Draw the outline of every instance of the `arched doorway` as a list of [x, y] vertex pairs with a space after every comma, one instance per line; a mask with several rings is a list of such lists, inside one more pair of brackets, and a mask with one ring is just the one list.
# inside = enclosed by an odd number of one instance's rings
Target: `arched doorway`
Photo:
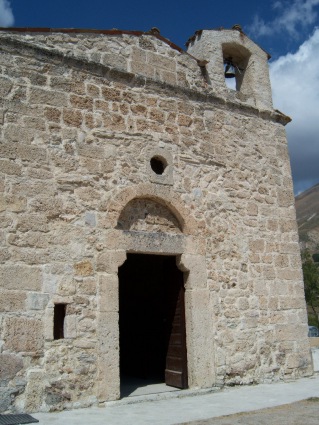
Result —
[[[98, 398], [100, 402], [119, 399], [121, 397], [120, 382], [121, 367], [120, 348], [121, 333], [119, 327], [120, 316], [123, 309], [119, 307], [121, 271], [121, 267], [128, 257], [142, 255], [144, 263], [152, 257], [161, 259], [170, 258], [183, 280], [185, 292], [185, 310], [187, 357], [187, 383], [189, 388], [208, 388], [215, 382], [215, 375], [210, 298], [207, 278], [205, 233], [198, 225], [177, 193], [167, 186], [148, 184], [142, 184], [122, 190], [110, 204], [103, 224], [107, 230], [105, 236], [107, 243], [97, 256], [97, 271], [99, 275], [98, 332], [98, 341], [99, 349], [97, 382]], [[155, 263], [150, 273], [152, 275], [159, 273]]]
[[125, 382], [128, 377], [155, 383], [164, 382], [168, 385], [179, 388], [187, 388], [188, 384], [187, 375], [187, 362], [185, 312], [183, 273], [176, 267], [176, 256], [140, 254], [128, 254], [127, 259], [119, 269], [119, 319], [120, 341], [120, 369], [121, 383]]

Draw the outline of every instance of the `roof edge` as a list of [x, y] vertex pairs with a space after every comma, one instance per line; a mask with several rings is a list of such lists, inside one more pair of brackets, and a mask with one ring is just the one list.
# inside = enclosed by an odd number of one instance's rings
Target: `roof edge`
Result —
[[134, 30], [127, 30], [113, 29], [109, 30], [93, 29], [62, 28], [56, 28], [40, 27], [36, 28], [28, 27], [9, 27], [11, 28], [0, 27], [0, 31], [2, 32], [33, 33], [54, 33], [77, 34], [90, 34], [113, 35], [125, 35], [140, 36], [147, 35], [152, 36], [165, 43], [173, 49], [178, 51], [181, 53], [187, 53], [186, 51], [168, 39], [157, 33], [150, 31], [146, 32]]

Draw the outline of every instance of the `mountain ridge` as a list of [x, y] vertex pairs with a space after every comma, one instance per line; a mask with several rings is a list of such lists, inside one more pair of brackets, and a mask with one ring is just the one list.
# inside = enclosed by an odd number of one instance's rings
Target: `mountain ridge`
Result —
[[301, 249], [308, 249], [313, 252], [318, 251], [319, 243], [319, 183], [313, 186], [295, 197], [295, 203], [297, 220], [299, 236], [300, 241]]

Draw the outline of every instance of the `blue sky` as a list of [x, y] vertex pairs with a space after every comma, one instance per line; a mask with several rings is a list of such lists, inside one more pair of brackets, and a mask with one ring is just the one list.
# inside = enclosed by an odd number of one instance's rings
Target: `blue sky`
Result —
[[118, 29], [137, 30], [147, 31], [155, 25], [161, 30], [161, 34], [183, 48], [185, 43], [195, 30], [221, 27], [230, 28], [236, 23], [241, 24], [245, 33], [272, 55], [270, 70], [274, 99], [274, 106], [293, 118], [293, 122], [287, 126], [287, 132], [296, 194], [319, 182], [319, 11], [319, 0], [271, 0], [267, 1], [255, 0], [228, 1], [206, 0], [159, 0], [155, 1], [143, 0], [138, 1], [130, 0], [113, 1], [103, 0], [0, 0], [0, 26], [30, 27]]

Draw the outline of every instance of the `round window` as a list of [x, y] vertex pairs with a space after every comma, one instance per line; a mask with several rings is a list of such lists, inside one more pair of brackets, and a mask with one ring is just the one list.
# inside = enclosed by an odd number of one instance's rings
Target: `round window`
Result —
[[150, 163], [152, 170], [158, 175], [162, 175], [164, 172], [167, 166], [167, 165], [166, 161], [162, 158], [157, 156], [155, 156], [151, 158]]

